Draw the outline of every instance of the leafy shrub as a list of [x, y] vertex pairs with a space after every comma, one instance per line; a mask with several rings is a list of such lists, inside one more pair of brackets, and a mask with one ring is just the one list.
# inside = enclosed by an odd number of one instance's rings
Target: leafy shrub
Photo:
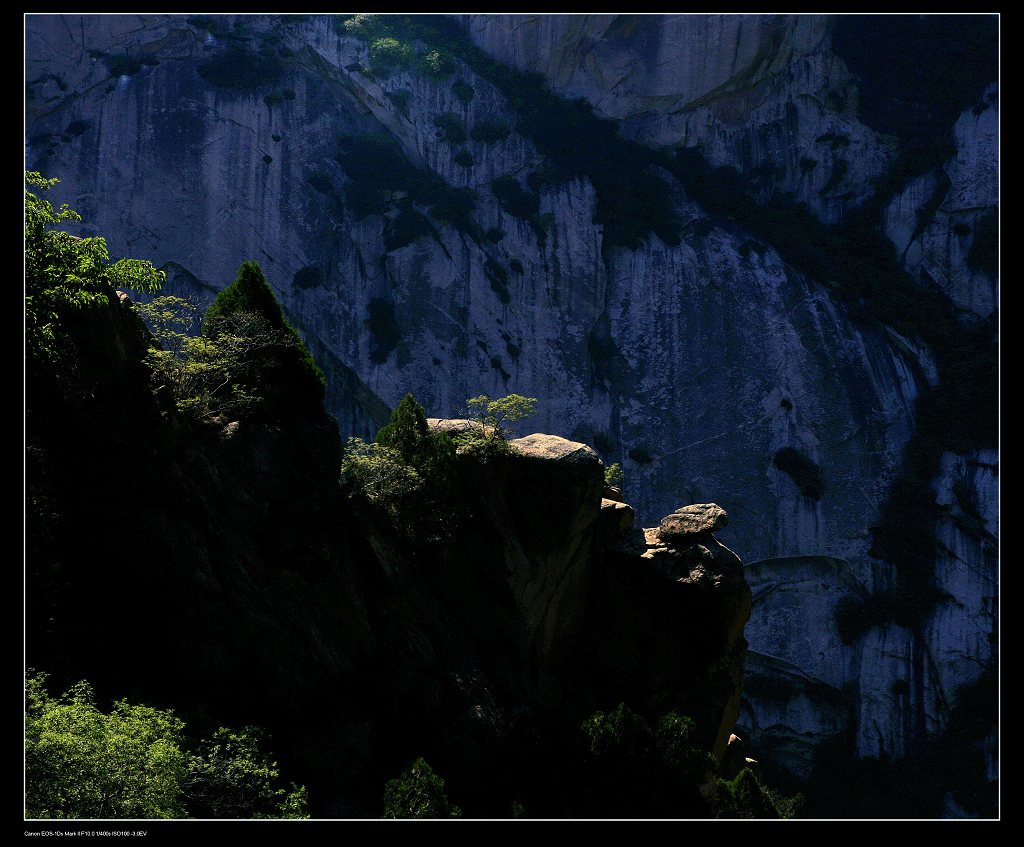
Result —
[[792, 447], [784, 447], [777, 451], [772, 458], [774, 466], [790, 477], [799, 488], [802, 496], [810, 497], [815, 500], [820, 500], [825, 488], [820, 466], [801, 451]]
[[155, 297], [147, 303], [136, 303], [136, 312], [143, 320], [163, 349], [179, 359], [184, 356], [185, 347], [189, 338], [193, 337], [198, 326], [199, 305], [194, 299], [166, 295]]
[[537, 214], [539, 210], [539, 200], [535, 195], [523, 188], [514, 177], [501, 177], [493, 182], [491, 187], [494, 194], [498, 199], [505, 211], [516, 217], [527, 219]]
[[490, 440], [502, 439], [507, 433], [509, 425], [532, 415], [536, 411], [537, 398], [531, 398], [516, 394], [512, 394], [493, 400], [486, 395], [480, 395], [466, 401], [471, 416], [480, 423]]
[[434, 230], [427, 218], [410, 206], [401, 206], [398, 216], [390, 222], [386, 232], [385, 245], [387, 252], [394, 251], [414, 242], [420, 238], [433, 234]]
[[[222, 401], [238, 411], [284, 412], [293, 407], [319, 408], [324, 396], [325, 379], [298, 333], [286, 318], [258, 263], [249, 261], [242, 263], [235, 281], [220, 292], [204, 316], [202, 327], [203, 338], [192, 344], [184, 375], [194, 376], [198, 395], [188, 399], [197, 401], [195, 407], [203, 416], [218, 417], [216, 409]], [[210, 382], [223, 378], [225, 382], [222, 388], [211, 389]]]
[[464, 149], [456, 153], [453, 159], [454, 162], [464, 168], [469, 169], [475, 166], [474, 160], [472, 155], [468, 150]]
[[423, 758], [419, 758], [399, 776], [385, 785], [383, 818], [444, 818], [462, 816], [459, 808], [450, 804], [445, 791], [445, 782], [430, 766]]
[[796, 797], [781, 806], [776, 796], [766, 788], [749, 768], [744, 768], [732, 781], [717, 779], [715, 801], [717, 818], [761, 818], [778, 819], [792, 816], [799, 801]]
[[670, 815], [676, 811], [702, 805], [697, 790], [715, 766], [714, 758], [695, 740], [696, 728], [692, 719], [671, 712], [662, 716], [653, 730], [647, 720], [621, 702], [614, 710], [608, 713], [597, 711], [581, 724], [587, 769], [586, 778], [601, 815], [643, 815], [648, 810], [658, 816]]
[[473, 99], [475, 92], [474, 87], [462, 80], [456, 80], [452, 85], [452, 91], [455, 95], [463, 104], [467, 104]]
[[425, 52], [420, 58], [420, 66], [428, 77], [436, 81], [442, 81], [450, 76], [458, 67], [455, 59], [449, 52], [435, 49]]
[[370, 503], [382, 509], [396, 525], [405, 523], [406, 516], [414, 511], [423, 487], [422, 479], [415, 469], [405, 462], [398, 450], [374, 443], [368, 444], [357, 438], [349, 438], [343, 453], [340, 475], [342, 484], [351, 493], [357, 492]]
[[614, 463], [605, 469], [605, 484], [614, 487], [621, 487], [624, 477], [623, 469], [619, 463]]
[[492, 243], [498, 243], [505, 238], [506, 234], [503, 229], [496, 227], [491, 227], [485, 233], [485, 238]]
[[[69, 221], [80, 222], [82, 217], [65, 203], [57, 210], [46, 198], [25, 190], [25, 328], [26, 352], [29, 364], [49, 362], [48, 371], [59, 374], [59, 379], [66, 380], [77, 371], [77, 357], [74, 344], [65, 329], [65, 321], [76, 311], [111, 304], [118, 288], [154, 294], [162, 286], [166, 275], [147, 261], [123, 258], [111, 263], [105, 239], [98, 237], [80, 238], [55, 228]], [[26, 186], [38, 189], [42, 195], [59, 181], [43, 178], [38, 172], [25, 172]]]
[[408, 393], [393, 412], [388, 423], [378, 431], [373, 444], [366, 444], [359, 439], [349, 439], [342, 462], [341, 479], [350, 495], [359, 496], [384, 511], [394, 526], [416, 544], [429, 544], [450, 540], [452, 523], [458, 519], [460, 499], [457, 494], [458, 483], [454, 467], [457, 445], [448, 434], [430, 432], [424, 410]]
[[465, 232], [471, 232], [474, 228], [473, 212], [475, 208], [475, 194], [471, 189], [457, 188], [447, 188], [441, 196], [435, 199], [429, 210], [430, 217], [449, 223], [459, 230]]
[[407, 69], [411, 67], [415, 57], [415, 53], [411, 45], [403, 43], [394, 38], [384, 37], [374, 40], [369, 47], [370, 67], [374, 74], [386, 77], [396, 69]]
[[513, 272], [520, 275], [524, 273], [524, 268], [522, 264], [518, 259], [513, 258], [509, 260], [509, 269]]
[[504, 140], [510, 135], [511, 129], [509, 122], [503, 118], [495, 117], [491, 118], [483, 118], [476, 121], [470, 135], [473, 140], [487, 144], [494, 144]]
[[436, 136], [443, 142], [453, 144], [460, 144], [466, 141], [466, 131], [464, 123], [460, 117], [450, 111], [436, 116], [433, 121], [434, 126], [438, 128], [439, 132]]
[[438, 176], [415, 168], [391, 137], [371, 134], [339, 137], [340, 150], [336, 158], [352, 181], [346, 191], [347, 198], [358, 221], [369, 214], [382, 214], [392, 205], [391, 195], [397, 192], [406, 192], [414, 202], [430, 206], [431, 217], [450, 223], [461, 231], [473, 233], [474, 227], [472, 212], [475, 208], [475, 193], [468, 189], [453, 188]]
[[26, 683], [25, 748], [25, 815], [30, 818], [179, 818], [184, 817], [277, 818], [307, 817], [305, 789], [292, 785], [290, 791], [282, 785], [278, 768], [261, 746], [265, 739], [263, 732], [250, 726], [240, 730], [221, 728], [191, 751], [188, 746], [185, 723], [172, 712], [117, 700], [108, 714], [98, 708], [92, 688], [82, 680], [56, 699], [45, 690], [45, 675], [29, 671]]

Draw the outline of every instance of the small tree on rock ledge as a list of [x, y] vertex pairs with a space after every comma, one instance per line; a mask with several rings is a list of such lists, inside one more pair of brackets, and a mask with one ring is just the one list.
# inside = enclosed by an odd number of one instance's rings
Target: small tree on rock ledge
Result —
[[504, 438], [507, 433], [506, 426], [532, 415], [536, 410], [537, 398], [531, 398], [516, 394], [512, 394], [493, 400], [485, 394], [466, 400], [471, 416], [480, 423], [491, 439]]

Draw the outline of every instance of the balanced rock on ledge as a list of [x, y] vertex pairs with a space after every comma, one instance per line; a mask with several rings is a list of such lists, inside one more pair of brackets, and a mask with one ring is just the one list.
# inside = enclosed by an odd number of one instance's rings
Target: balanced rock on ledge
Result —
[[657, 533], [659, 539], [673, 546], [685, 546], [696, 540], [700, 535], [717, 531], [726, 527], [728, 523], [727, 512], [716, 504], [715, 503], [685, 505], [661, 520]]

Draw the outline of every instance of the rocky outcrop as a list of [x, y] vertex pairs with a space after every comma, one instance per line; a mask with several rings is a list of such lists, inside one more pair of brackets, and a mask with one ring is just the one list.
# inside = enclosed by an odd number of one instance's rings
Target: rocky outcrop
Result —
[[[750, 593], [739, 557], [715, 539], [710, 527], [725, 521], [725, 511], [713, 503], [689, 506], [690, 514], [712, 515], [714, 519], [701, 523], [703, 528], [684, 537], [674, 535], [671, 547], [659, 538], [659, 528], [635, 529], [623, 533], [616, 544], [599, 561], [593, 577], [590, 658], [599, 677], [605, 674], [630, 680], [642, 699], [665, 697], [659, 688], [678, 692], [689, 712], [702, 712], [705, 733], [712, 726], [715, 731], [706, 737], [717, 759], [722, 757], [738, 715], [747, 644], [742, 632], [750, 613]], [[718, 704], [725, 697], [724, 709], [712, 715], [700, 701], [706, 696]], [[684, 691], [683, 680], [696, 672], [700, 680], [697, 690]], [[675, 610], [663, 619], [657, 610], [670, 607]]]
[[[276, 750], [295, 778], [308, 785], [314, 814], [331, 817], [378, 815], [383, 783], [424, 754], [442, 771], [470, 814], [501, 817], [513, 790], [542, 815], [566, 813], [558, 804], [586, 802], [586, 792], [563, 788], [575, 770], [580, 722], [595, 710], [625, 703], [653, 720], [668, 711], [694, 716], [703, 748], [722, 754], [741, 685], [747, 590], [738, 561], [705, 532], [698, 536], [708, 570], [721, 575], [710, 581], [668, 580], [641, 557], [597, 544], [604, 481], [601, 460], [589, 446], [552, 435], [530, 434], [484, 460], [459, 453], [448, 488], [443, 536], [414, 538], [368, 502], [344, 496], [337, 481], [340, 450], [336, 425], [328, 415], [298, 409], [211, 425], [181, 415], [142, 360], [150, 340], [127, 297], [111, 297], [64, 325], [78, 354], [78, 369], [63, 377], [40, 364], [28, 392], [28, 665], [52, 672], [58, 682], [86, 677], [107, 697], [129, 693], [153, 703], [271, 728]], [[658, 630], [668, 638], [650, 655], [648, 636]], [[462, 422], [434, 421], [434, 431], [459, 431]], [[81, 550], [103, 551], [100, 558], [83, 560]]]

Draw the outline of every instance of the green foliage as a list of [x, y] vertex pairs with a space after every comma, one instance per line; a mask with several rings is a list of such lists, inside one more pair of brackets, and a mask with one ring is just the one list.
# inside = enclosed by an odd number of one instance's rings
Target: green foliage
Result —
[[394, 140], [387, 136], [366, 133], [358, 136], [342, 136], [339, 140], [340, 149], [336, 158], [352, 181], [346, 190], [346, 198], [358, 221], [370, 214], [382, 214], [393, 207], [395, 193], [406, 193], [408, 197], [398, 202], [428, 205], [431, 217], [450, 223], [461, 231], [472, 233], [476, 228], [471, 216], [475, 205], [475, 196], [472, 190], [453, 188], [438, 176], [414, 167]]
[[457, 115], [451, 112], [447, 112], [438, 115], [433, 119], [434, 126], [438, 128], [437, 137], [443, 142], [453, 144], [461, 144], [466, 141], [467, 136], [464, 121]]
[[411, 394], [406, 394], [394, 411], [388, 423], [379, 430], [375, 438], [375, 443], [398, 452], [403, 461], [411, 465], [420, 454], [422, 448], [429, 435], [429, 431], [425, 411]]
[[172, 712], [117, 700], [109, 713], [99, 710], [92, 688], [83, 680], [55, 699], [45, 689], [45, 675], [29, 671], [26, 680], [25, 750], [26, 777], [26, 818], [71, 818], [306, 817], [305, 789], [293, 786], [290, 792], [280, 787], [277, 765], [258, 747], [263, 735], [253, 727], [238, 731], [222, 728], [190, 754], [186, 742], [185, 723]]
[[707, 750], [702, 750], [697, 743], [695, 722], [685, 715], [678, 715], [674, 712], [670, 712], [658, 719], [654, 732], [654, 744], [660, 757], [673, 771], [682, 784], [697, 784], [716, 766], [715, 759]]
[[468, 150], [464, 149], [456, 153], [452, 160], [463, 168], [470, 169], [475, 165], [472, 154]]
[[539, 211], [539, 199], [529, 191], [523, 188], [515, 177], [500, 177], [492, 183], [492, 191], [499, 201], [505, 211], [514, 216], [527, 220], [537, 215]]
[[136, 311], [144, 321], [163, 350], [168, 351], [177, 359], [183, 358], [187, 339], [194, 335], [197, 328], [199, 305], [195, 300], [169, 295], [155, 297], [147, 303], [136, 303]]
[[284, 340], [277, 345], [285, 347], [281, 362], [294, 379], [296, 389], [319, 405], [324, 398], [324, 388], [327, 382], [322, 371], [317, 366], [298, 332], [286, 319], [285, 314], [257, 262], [245, 261], [239, 269], [239, 276], [226, 288], [219, 292], [203, 318], [203, 334], [214, 341], [227, 330], [233, 329], [242, 314], [252, 315], [263, 321], [270, 332], [280, 333]]
[[388, 224], [385, 236], [385, 244], [387, 252], [394, 251], [414, 242], [423, 237], [433, 235], [435, 231], [427, 218], [408, 204], [401, 206], [397, 217]]
[[581, 731], [585, 753], [585, 770], [580, 775], [585, 779], [592, 802], [603, 816], [671, 816], [681, 813], [688, 816], [705, 807], [697, 789], [706, 782], [715, 769], [715, 760], [697, 739], [696, 726], [692, 719], [672, 712], [662, 715], [653, 730], [648, 720], [622, 703], [609, 713], [598, 711], [582, 722]]
[[457, 445], [447, 434], [431, 432], [428, 428], [425, 411], [411, 394], [407, 394], [393, 412], [388, 424], [379, 430], [373, 444], [366, 444], [359, 439], [349, 438], [343, 457], [340, 480], [350, 494], [362, 496], [368, 502], [382, 509], [395, 527], [417, 541], [431, 543], [447, 539], [454, 505], [454, 466]]
[[536, 410], [537, 398], [530, 398], [515, 393], [493, 400], [485, 394], [467, 400], [467, 406], [472, 417], [481, 424], [482, 429], [491, 440], [501, 439], [505, 436], [508, 426], [533, 414]]
[[244, 314], [253, 315], [263, 320], [271, 331], [276, 331], [284, 337], [286, 350], [282, 356], [282, 365], [291, 372], [296, 392], [318, 404], [322, 401], [326, 380], [295, 328], [286, 319], [280, 304], [263, 274], [259, 264], [253, 261], [242, 262], [236, 280], [219, 293], [203, 318], [203, 334], [215, 341], [230, 318], [235, 319]]
[[471, 133], [472, 140], [488, 144], [494, 144], [504, 140], [510, 135], [511, 129], [509, 122], [503, 118], [497, 117], [481, 118], [476, 121]]
[[[324, 395], [325, 379], [296, 330], [287, 321], [257, 262], [244, 262], [235, 281], [219, 293], [203, 318], [201, 337], [188, 337], [179, 327], [192, 319], [190, 313], [173, 299], [163, 300], [155, 314], [165, 327], [170, 327], [171, 346], [149, 352], [148, 363], [174, 386], [178, 408], [200, 420], [222, 421], [227, 418], [288, 414], [296, 409], [319, 409]], [[153, 314], [153, 306], [143, 308], [144, 314]]]
[[609, 466], [605, 470], [605, 481], [606, 485], [614, 487], [621, 487], [624, 477], [623, 469], [620, 464], [616, 462]]
[[648, 755], [655, 745], [653, 734], [646, 720], [621, 702], [612, 712], [608, 713], [599, 710], [583, 721], [581, 729], [585, 739], [588, 752], [594, 757]]
[[473, 99], [475, 92], [474, 87], [462, 80], [456, 80], [452, 85], [452, 91], [459, 100], [464, 104], [468, 104]]
[[[680, 227], [665, 180], [655, 171], [656, 156], [652, 151], [619, 136], [616, 122], [597, 118], [584, 100], [569, 101], [550, 91], [541, 75], [524, 74], [498, 62], [470, 42], [457, 23], [439, 15], [358, 15], [344, 23], [346, 31], [367, 41], [386, 36], [407, 41], [418, 40], [435, 49], [450, 52], [501, 91], [519, 114], [517, 131], [530, 138], [549, 162], [547, 180], [554, 182], [585, 176], [594, 184], [599, 202], [594, 222], [604, 226], [604, 247], [638, 247], [651, 231], [670, 244], [678, 244]], [[497, 139], [504, 131], [497, 125], [486, 135]]]
[[79, 238], [56, 228], [65, 223], [82, 221], [81, 217], [66, 204], [57, 209], [41, 194], [57, 184], [57, 179], [44, 179], [38, 172], [25, 172], [26, 185], [38, 189], [41, 195], [25, 191], [25, 322], [27, 355], [32, 362], [48, 362], [59, 367], [50, 369], [66, 378], [77, 369], [73, 345], [63, 325], [72, 312], [110, 304], [118, 287], [152, 294], [160, 289], [166, 276], [147, 261], [122, 258], [111, 264], [105, 239], [98, 237]]
[[412, 512], [423, 485], [422, 479], [415, 469], [406, 464], [398, 451], [376, 443], [368, 444], [361, 439], [350, 436], [343, 453], [340, 475], [341, 483], [351, 495], [358, 494], [368, 502], [380, 508], [395, 525], [403, 525], [407, 515]]
[[448, 78], [458, 68], [457, 61], [449, 52], [434, 49], [426, 52], [420, 57], [420, 66], [428, 77], [436, 81], [442, 81]]
[[92, 688], [81, 681], [58, 699], [51, 699], [44, 689], [45, 676], [31, 673], [27, 680], [26, 739], [26, 816], [33, 818], [62, 818], [183, 817], [185, 813], [181, 787], [187, 771], [187, 760], [179, 745], [183, 723], [170, 713], [121, 701], [115, 704], [109, 715], [98, 710]]
[[281, 783], [278, 765], [265, 750], [266, 733], [258, 727], [247, 727], [237, 730], [220, 727], [207, 739], [200, 742], [197, 752], [189, 757], [189, 771], [183, 786], [191, 817], [225, 819], [308, 818], [306, 788], [292, 784], [288, 790]]
[[374, 40], [369, 47], [370, 67], [374, 74], [385, 77], [395, 70], [400, 69], [407, 69], [411, 67], [415, 58], [415, 53], [411, 45], [400, 42], [396, 38], [386, 37]]
[[824, 482], [820, 466], [799, 449], [791, 447], [784, 447], [774, 453], [773, 458], [773, 465], [791, 478], [798, 487], [802, 495], [819, 501], [825, 490]]
[[385, 785], [383, 818], [444, 818], [462, 816], [459, 808], [450, 804], [445, 791], [445, 782], [430, 766], [423, 758], [418, 758], [397, 778], [390, 781]]
[[716, 818], [761, 818], [778, 819], [793, 816], [802, 801], [799, 796], [787, 800], [780, 798], [762, 784], [755, 774], [749, 768], [745, 768], [732, 780], [717, 780], [715, 798]]

